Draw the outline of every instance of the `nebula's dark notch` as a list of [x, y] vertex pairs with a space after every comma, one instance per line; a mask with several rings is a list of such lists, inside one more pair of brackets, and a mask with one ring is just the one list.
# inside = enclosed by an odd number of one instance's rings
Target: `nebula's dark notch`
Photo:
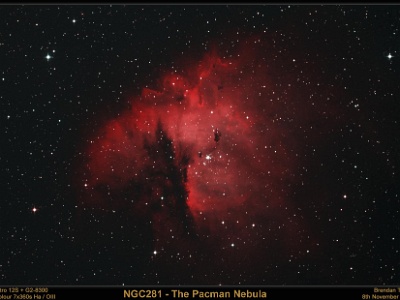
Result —
[[189, 196], [189, 192], [187, 188], [188, 177], [187, 176], [187, 169], [192, 160], [189, 152], [185, 149], [178, 149], [184, 147], [176, 147], [163, 128], [160, 120], [155, 131], [155, 141], [144, 140], [144, 149], [146, 150], [150, 163], [144, 171], [145, 176], [151, 197], [151, 206], [150, 213], [158, 211], [164, 211], [172, 218], [182, 222], [182, 228], [179, 229], [185, 234], [195, 235], [192, 216], [187, 203]]

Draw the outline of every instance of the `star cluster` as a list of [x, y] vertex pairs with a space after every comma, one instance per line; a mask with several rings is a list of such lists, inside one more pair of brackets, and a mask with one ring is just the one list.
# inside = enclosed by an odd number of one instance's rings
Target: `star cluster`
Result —
[[399, 137], [398, 35], [400, 26], [397, 6], [245, 5], [75, 5], [9, 6], [1, 6], [2, 37], [0, 44], [3, 60], [0, 66], [0, 102], [3, 127], [1, 152], [2, 186], [0, 279], [3, 284], [262, 284], [397, 284], [399, 277]]

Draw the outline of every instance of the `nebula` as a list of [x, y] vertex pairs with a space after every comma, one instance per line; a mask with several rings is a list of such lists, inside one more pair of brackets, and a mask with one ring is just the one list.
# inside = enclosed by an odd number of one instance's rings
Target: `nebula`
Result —
[[[186, 252], [185, 263], [192, 254], [202, 252], [202, 260], [208, 261], [206, 269], [224, 265], [229, 259], [233, 265], [240, 261], [246, 261], [247, 266], [254, 271], [258, 269], [257, 261], [267, 259], [278, 262], [315, 248], [317, 243], [307, 230], [308, 223], [302, 218], [301, 207], [293, 199], [293, 186], [299, 183], [296, 174], [300, 171], [302, 146], [299, 141], [298, 128], [314, 117], [301, 115], [301, 108], [305, 105], [296, 98], [292, 99], [274, 78], [263, 48], [253, 42], [248, 42], [237, 55], [226, 58], [213, 51], [208, 52], [201, 61], [194, 61], [181, 71], [167, 72], [163, 74], [157, 89], [143, 88], [141, 94], [131, 100], [131, 108], [101, 126], [91, 138], [85, 150], [86, 162], [82, 168], [80, 182], [84, 182], [84, 191], [81, 196], [83, 206], [103, 211], [129, 215], [131, 222], [142, 222], [150, 226], [149, 232], [154, 253], [149, 253], [149, 257], [164, 256], [172, 257]], [[227, 251], [235, 251], [220, 262], [219, 257]], [[136, 236], [138, 240], [150, 237]]]

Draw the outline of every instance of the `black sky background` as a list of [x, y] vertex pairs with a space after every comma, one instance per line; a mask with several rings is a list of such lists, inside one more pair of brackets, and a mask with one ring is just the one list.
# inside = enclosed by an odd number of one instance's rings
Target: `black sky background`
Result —
[[[1, 5], [0, 10], [0, 98], [2, 131], [0, 148], [1, 222], [0, 284], [199, 284], [254, 284], [395, 284], [399, 282], [399, 192], [400, 187], [399, 166], [400, 106], [399, 102], [400, 10], [396, 5], [91, 5]], [[303, 88], [296, 89], [296, 81], [303, 66], [312, 80], [315, 96], [332, 93], [337, 110], [330, 112], [342, 121], [343, 127], [319, 131], [296, 128], [307, 166], [297, 172], [306, 174], [289, 190], [313, 232], [325, 246], [318, 256], [298, 263], [272, 263], [266, 258], [259, 258], [259, 269], [242, 273], [233, 267], [221, 273], [213, 269], [210, 261], [197, 261], [196, 273], [191, 274], [191, 267], [180, 262], [172, 272], [173, 262], [156, 260], [152, 255], [151, 229], [145, 221], [133, 221], [128, 213], [101, 213], [95, 217], [89, 212], [80, 210], [79, 193], [76, 180], [79, 167], [84, 161], [83, 151], [89, 136], [105, 122], [117, 117], [131, 106], [130, 99], [145, 87], [156, 88], [163, 70], [182, 69], [185, 59], [198, 60], [215, 45], [226, 50], [227, 56], [238, 48], [239, 41], [262, 34], [268, 32], [270, 50], [266, 56], [274, 82], [293, 83], [289, 94], [300, 98], [306, 94]], [[206, 244], [189, 246], [207, 254]], [[322, 120], [315, 120], [312, 126], [325, 128]], [[323, 110], [332, 106], [323, 107], [316, 99], [316, 110]], [[307, 139], [313, 135], [318, 144], [309, 144]], [[130, 244], [126, 242], [133, 236], [140, 237]], [[300, 63], [293, 67], [293, 58]], [[132, 244], [137, 248], [131, 253]]]

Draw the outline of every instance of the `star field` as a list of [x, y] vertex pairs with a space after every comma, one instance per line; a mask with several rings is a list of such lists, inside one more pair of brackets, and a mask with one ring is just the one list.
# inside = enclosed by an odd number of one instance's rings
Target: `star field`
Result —
[[399, 282], [399, 133], [400, 126], [398, 38], [400, 25], [398, 6], [338, 5], [77, 5], [3, 5], [0, 9], [1, 38], [0, 91], [1, 118], [3, 126], [1, 152], [0, 281], [4, 284], [46, 284], [69, 285], [87, 284], [256, 285], [324, 285], [395, 284]]

